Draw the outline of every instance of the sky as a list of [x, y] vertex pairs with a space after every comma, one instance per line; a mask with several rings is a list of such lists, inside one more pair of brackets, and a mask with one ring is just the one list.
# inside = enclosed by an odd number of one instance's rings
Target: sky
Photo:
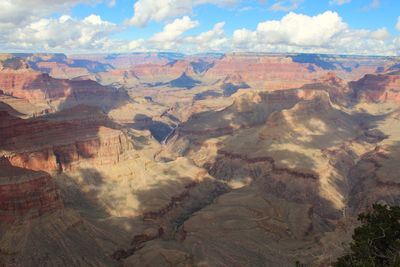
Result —
[[191, 54], [209, 52], [290, 52], [400, 56], [400, 0], [27, 0], [0, 0], [0, 52], [60, 52], [68, 54], [85, 53], [116, 53], [158, 51], [167, 51]]

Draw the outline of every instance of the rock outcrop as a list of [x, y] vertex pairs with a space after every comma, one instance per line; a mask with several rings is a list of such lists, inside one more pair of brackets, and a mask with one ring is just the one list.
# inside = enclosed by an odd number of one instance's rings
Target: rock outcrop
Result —
[[92, 80], [77, 80], [57, 79], [53, 78], [46, 73], [37, 72], [30, 69], [6, 70], [0, 71], [0, 88], [5, 95], [28, 100], [30, 103], [50, 109], [56, 110], [60, 109], [69, 108], [79, 104], [83, 104], [100, 107], [105, 110], [107, 110], [117, 106], [128, 99], [127, 95], [125, 91], [116, 89], [112, 87], [103, 86]]
[[[298, 260], [313, 266], [327, 266], [343, 253], [343, 243], [350, 240], [357, 214], [373, 203], [380, 202], [398, 205], [400, 201], [398, 170], [400, 131], [398, 60], [394, 58], [291, 54], [287, 55], [271, 54], [185, 55], [173, 53], [139, 53], [135, 54], [89, 55], [68, 57], [64, 55], [0, 55], [0, 266], [169, 266], [219, 265], [224, 266], [291, 266]], [[79, 75], [73, 79], [57, 79], [53, 76], [68, 78]]]
[[34, 171], [13, 166], [10, 163], [6, 158], [0, 158], [0, 222], [7, 222], [9, 223], [17, 221], [28, 220], [63, 209], [63, 202], [61, 198], [60, 192], [53, 179], [49, 174], [42, 171]]
[[360, 102], [375, 103], [400, 103], [400, 75], [390, 74], [380, 74], [376, 75], [372, 74], [366, 74], [363, 78], [359, 80], [354, 82], [350, 82], [349, 85], [354, 94], [354, 98]]
[[79, 106], [72, 109], [66, 110], [54, 115], [50, 115], [46, 118], [35, 118], [24, 120], [10, 115], [6, 112], [0, 110], [0, 150], [3, 155], [8, 158], [12, 165], [33, 170], [54, 171], [61, 171], [72, 168], [83, 161], [92, 162], [92, 164], [110, 164], [118, 162], [123, 155], [124, 152], [132, 148], [130, 141], [126, 134], [119, 130], [114, 128], [113, 123], [103, 114], [96, 109], [83, 106]]

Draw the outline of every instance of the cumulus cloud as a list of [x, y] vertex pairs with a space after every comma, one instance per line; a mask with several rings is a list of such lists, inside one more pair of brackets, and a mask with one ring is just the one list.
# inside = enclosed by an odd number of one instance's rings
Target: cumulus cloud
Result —
[[399, 15], [398, 20], [396, 26], [396, 28], [399, 32], [400, 30], [400, 17]]
[[263, 42], [267, 42], [273, 44], [284, 44], [302, 46], [319, 46], [324, 45], [330, 41], [332, 37], [339, 33], [347, 28], [347, 26], [338, 14], [334, 12], [327, 11], [326, 13], [311, 17], [306, 15], [298, 14], [292, 12], [285, 16], [279, 21], [273, 20], [260, 23], [257, 27], [256, 34], [259, 40]]
[[310, 16], [298, 14], [292, 12], [286, 15], [280, 20], [272, 20], [259, 23], [255, 31], [251, 31], [247, 29], [239, 29], [233, 32], [232, 41], [234, 50], [249, 51], [292, 52], [306, 52], [368, 54], [395, 54], [394, 46], [391, 42], [389, 33], [386, 28], [382, 28], [375, 31], [363, 30], [364, 29], [357, 30], [351, 29], [336, 12], [327, 11], [316, 16]]
[[400, 49], [400, 37], [398, 37], [394, 39], [393, 42], [393, 43], [395, 47], [395, 48], [397, 52], [398, 50], [397, 55], [400, 56], [400, 51], [399, 53]]
[[[147, 47], [145, 45], [146, 43], [144, 39], [139, 39], [131, 41], [127, 44], [126, 50], [127, 49], [129, 51], [147, 51]], [[122, 50], [124, 50], [124, 48], [125, 47], [121, 46]]]
[[223, 51], [228, 41], [228, 39], [225, 34], [224, 30], [225, 22], [220, 22], [215, 24], [213, 28], [209, 31], [203, 32], [196, 36], [190, 36], [185, 39], [185, 42], [189, 44], [194, 45], [196, 51]]
[[199, 26], [199, 22], [192, 20], [189, 16], [184, 16], [184, 17], [176, 19], [170, 23], [166, 24], [161, 32], [156, 33], [151, 37], [146, 40], [144, 39], [138, 39], [130, 41], [128, 44], [123, 44], [119, 45], [120, 50], [137, 51], [182, 51], [185, 37], [182, 35], [189, 30]]
[[370, 36], [372, 39], [379, 40], [385, 40], [389, 38], [390, 36], [390, 34], [386, 28], [381, 28], [375, 31], [371, 32]]
[[44, 18], [14, 30], [13, 32], [9, 32], [0, 39], [0, 45], [3, 49], [43, 50], [59, 51], [72, 50], [77, 50], [104, 49], [110, 42], [108, 36], [112, 33], [118, 31], [118, 26], [112, 23], [102, 20], [99, 16], [92, 14], [82, 20], [78, 20], [67, 15], [60, 16], [59, 18], [44, 19]]
[[46, 0], [2, 0], [0, 3], [0, 26], [3, 25], [3, 29], [6, 26], [19, 26], [27, 24], [31, 22], [47, 16], [55, 12], [61, 12], [63, 13], [68, 10], [75, 5], [82, 3], [86, 4], [97, 3], [99, 0], [54, 0], [50, 1]]
[[285, 1], [281, 0], [283, 1], [279, 1], [272, 5], [270, 9], [274, 11], [280, 11], [287, 12], [295, 10], [299, 8], [301, 3], [304, 1], [302, 0], [295, 0]]
[[[386, 28], [371, 30], [350, 28], [336, 12], [327, 11], [314, 17], [293, 12], [288, 13], [279, 20], [269, 20], [260, 22], [254, 30], [243, 28], [235, 30], [230, 37], [224, 32], [225, 22], [216, 23], [212, 28], [196, 35], [188, 35], [188, 31], [199, 26], [199, 22], [185, 15], [178, 17], [166, 24], [161, 31], [146, 39], [126, 40], [115, 40], [111, 35], [123, 27], [104, 20], [100, 16], [92, 15], [79, 19], [66, 15], [57, 17], [35, 18], [36, 14], [22, 22], [17, 21], [14, 16], [6, 17], [1, 16], [2, 9], [0, 15], [0, 49], [4, 51], [37, 51], [60, 52], [86, 52], [90, 51], [109, 52], [157, 51], [203, 52], [212, 51], [293, 52], [334, 53], [396, 55], [400, 49], [400, 36], [391, 36]], [[210, 0], [166, 0], [168, 8], [175, 5], [181, 5], [183, 9], [191, 11], [192, 6], [213, 2]], [[57, 9], [62, 10], [61, 6], [69, 6], [84, 2], [88, 3], [93, 1], [55, 0], [51, 7], [44, 13], [53, 12]], [[136, 17], [139, 23], [146, 23], [151, 20], [162, 20], [173, 17], [168, 10], [159, 14], [152, 13], [149, 17]], [[240, 0], [224, 0], [219, 3], [228, 6], [236, 3]], [[300, 1], [286, 1], [284, 6], [289, 6]], [[400, 31], [400, 16], [395, 27]], [[10, 11], [10, 7], [5, 7], [5, 0], [0, 5]], [[31, 2], [44, 3], [44, 0], [33, 0]], [[144, 3], [149, 1], [140, 0], [136, 3]], [[107, 4], [111, 0], [102, 0]], [[14, 8], [21, 8], [11, 3]]]
[[232, 40], [234, 44], [234, 46], [242, 50], [250, 49], [250, 47], [257, 43], [257, 33], [244, 28], [236, 30], [233, 33]]
[[225, 22], [220, 22], [215, 24], [212, 29], [192, 36], [184, 36], [184, 32], [194, 27], [198, 26], [198, 22], [192, 20], [188, 17], [177, 19], [164, 27], [163, 31], [146, 40], [142, 39], [131, 41], [128, 46], [129, 50], [142, 51], [158, 51], [162, 50], [186, 52], [220, 51], [283, 52], [297, 52], [324, 53], [397, 55], [400, 47], [400, 37], [393, 38], [385, 27], [373, 31], [364, 29], [351, 29], [336, 12], [327, 11], [315, 16], [309, 16], [292, 12], [284, 16], [279, 20], [272, 20], [260, 22], [254, 31], [244, 28], [235, 30], [230, 38], [224, 31]]
[[328, 4], [335, 5], [342, 5], [348, 3], [352, 2], [350, 1], [352, 0], [332, 0], [328, 2], [330, 3]]
[[162, 43], [167, 42], [172, 42], [174, 41], [185, 32], [199, 25], [199, 23], [200, 22], [191, 20], [188, 16], [184, 16], [184, 17], [180, 19], [176, 19], [171, 23], [167, 24], [164, 28], [163, 31], [156, 34], [150, 39], [150, 41]]
[[241, 0], [221, 0], [217, 1], [213, 0], [162, 0], [164, 1], [156, 0], [138, 0], [134, 5], [134, 15], [127, 23], [131, 25], [142, 27], [147, 25], [148, 22], [153, 20], [158, 22], [163, 21], [169, 18], [173, 18], [185, 15], [191, 14], [194, 6], [205, 4], [211, 4], [219, 6], [231, 6], [236, 4]]
[[155, 34], [147, 40], [141, 39], [134, 40], [125, 45], [119, 47], [131, 51], [173, 51], [186, 52], [190, 53], [194, 51], [198, 52], [221, 51], [228, 51], [230, 48], [228, 44], [230, 39], [225, 35], [224, 28], [225, 22], [216, 23], [209, 31], [202, 32], [198, 35], [184, 36], [185, 32], [199, 25], [198, 21], [192, 21], [189, 17], [185, 16], [175, 20], [164, 27], [163, 31]]

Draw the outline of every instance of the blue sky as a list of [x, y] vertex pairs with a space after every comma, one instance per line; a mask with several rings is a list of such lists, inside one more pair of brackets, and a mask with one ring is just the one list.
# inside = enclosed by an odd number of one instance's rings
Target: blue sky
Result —
[[[301, 3], [298, 8], [293, 10], [293, 12], [314, 16], [329, 10], [337, 12], [351, 27], [373, 30], [384, 27], [392, 34], [398, 34], [396, 27], [397, 19], [400, 14], [400, 1], [396, 0], [383, 0], [379, 1], [379, 6], [374, 8], [370, 7], [372, 0], [354, 0], [342, 5], [334, 4], [330, 4], [328, 0], [306, 0]], [[193, 11], [192, 17], [201, 22], [199, 26], [187, 33], [198, 33], [208, 30], [216, 23], [222, 21], [226, 22], [225, 27], [226, 33], [231, 34], [236, 28], [242, 28], [255, 29], [258, 23], [267, 20], [279, 20], [288, 12], [282, 11], [275, 11], [271, 10], [271, 6], [280, 1], [265, 1], [249, 0], [230, 7], [220, 7], [210, 4], [196, 6]], [[117, 0], [114, 6], [110, 7], [106, 1], [96, 5], [81, 4], [74, 7], [71, 12], [73, 16], [81, 19], [91, 14], [95, 14], [100, 15], [102, 19], [119, 24], [134, 16], [134, 10], [133, 6], [136, 1], [128, 0]], [[154, 22], [144, 28], [136, 27], [129, 27], [115, 36], [127, 39], [149, 37], [158, 31], [162, 30], [164, 22]]]
[[175, 51], [188, 53], [203, 52], [255, 51], [270, 52], [315, 52], [361, 54], [379, 54], [398, 55], [400, 48], [400, 0], [203, 0], [55, 0], [51, 1], [41, 0], [3, 0], [0, 4], [0, 49], [6, 51], [37, 51], [74, 53], [85, 52]]

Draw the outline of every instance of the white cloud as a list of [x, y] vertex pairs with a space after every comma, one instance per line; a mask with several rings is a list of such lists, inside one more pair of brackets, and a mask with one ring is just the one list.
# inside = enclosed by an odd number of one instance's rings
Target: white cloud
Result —
[[91, 14], [82, 20], [77, 20], [65, 14], [57, 19], [41, 19], [37, 21], [16, 29], [12, 32], [8, 31], [8, 35], [3, 35], [4, 31], [0, 33], [3, 36], [0, 40], [0, 48], [7, 50], [14, 49], [21, 50], [44, 51], [42, 50], [61, 51], [70, 50], [75, 51], [95, 49], [104, 49], [110, 43], [108, 36], [112, 33], [118, 31], [118, 27], [111, 22], [103, 21], [99, 16]]
[[398, 20], [396, 26], [396, 28], [399, 32], [400, 30], [400, 17], [399, 15]]
[[397, 55], [400, 56], [400, 37], [398, 37], [394, 39], [393, 42], [395, 48], [397, 52]]
[[185, 16], [175, 20], [170, 23], [165, 25], [162, 31], [154, 34], [154, 35], [147, 39], [138, 39], [129, 41], [124, 43], [115, 41], [118, 45], [118, 49], [117, 52], [136, 51], [140, 52], [149, 51], [178, 51], [183, 52], [184, 38], [183, 34], [189, 30], [199, 26], [199, 22], [192, 20], [189, 16]]
[[255, 31], [251, 31], [247, 29], [239, 29], [234, 32], [232, 38], [233, 50], [246, 51], [290, 52], [307, 52], [363, 54], [396, 54], [392, 38], [386, 28], [382, 28], [375, 31], [351, 29], [336, 12], [329, 11], [315, 16], [310, 16], [298, 14], [292, 12], [286, 15], [280, 20], [272, 20], [259, 23]]
[[165, 42], [170, 42], [174, 41], [186, 31], [198, 26], [200, 22], [191, 20], [192, 19], [187, 16], [182, 17], [184, 18], [179, 19], [175, 19], [172, 23], [168, 24], [164, 27], [163, 31], [156, 34], [150, 39], [150, 41], [162, 43]]
[[328, 4], [333, 5], [342, 5], [348, 3], [352, 2], [350, 1], [352, 0], [332, 0], [328, 2], [330, 3]]
[[311, 17], [306, 15], [298, 14], [292, 12], [285, 16], [279, 21], [274, 20], [263, 22], [258, 24], [256, 32], [257, 37], [260, 41], [275, 44], [284, 44], [302, 46], [319, 46], [324, 45], [329, 42], [332, 38], [334, 36], [347, 28], [347, 26], [338, 14], [334, 12], [327, 11], [326, 13]]
[[280, 11], [287, 12], [292, 11], [298, 9], [303, 0], [293, 0], [287, 1], [281, 0], [272, 5], [270, 9], [274, 11]]
[[389, 38], [390, 36], [390, 34], [386, 28], [381, 28], [375, 31], [371, 32], [370, 36], [372, 39], [379, 40], [385, 40]]
[[127, 50], [130, 51], [145, 51], [148, 49], [145, 46], [145, 40], [143, 39], [137, 39], [139, 40], [134, 40], [129, 42], [127, 46]]
[[309, 16], [292, 12], [284, 16], [279, 20], [272, 20], [260, 22], [254, 31], [244, 28], [235, 30], [230, 38], [224, 31], [225, 22], [221, 22], [214, 25], [212, 29], [193, 36], [184, 37], [183, 34], [186, 30], [198, 25], [189, 18], [177, 19], [164, 27], [163, 31], [146, 40], [140, 39], [130, 42], [127, 47], [132, 51], [158, 51], [163, 50], [185, 52], [223, 51], [266, 52], [298, 52], [321, 53], [357, 54], [376, 55], [395, 55], [399, 53], [400, 43], [400, 38], [393, 38], [385, 27], [373, 31], [362, 29], [351, 29], [336, 12], [328, 11], [315, 16]]
[[211, 30], [201, 33], [196, 36], [192, 36], [185, 38], [185, 42], [189, 44], [195, 45], [195, 51], [223, 51], [223, 47], [225, 46], [228, 41], [228, 39], [225, 34], [224, 30], [225, 22], [220, 22], [216, 24]]
[[233, 34], [232, 39], [234, 46], [241, 50], [246, 50], [253, 46], [257, 41], [257, 33], [244, 28], [236, 30], [235, 30]]
[[[106, 21], [95, 14], [82, 19], [78, 19], [65, 15], [55, 18], [42, 18], [31, 21], [30, 19], [17, 26], [13, 23], [18, 23], [0, 16], [0, 50], [7, 51], [37, 51], [60, 52], [87, 52], [91, 51], [108, 52], [151, 51], [164, 51], [197, 52], [220, 51], [283, 52], [302, 52], [356, 54], [367, 54], [396, 55], [400, 49], [400, 37], [392, 37], [386, 28], [381, 28], [374, 31], [362, 29], [351, 29], [336, 12], [328, 11], [315, 16], [309, 16], [292, 12], [284, 16], [279, 20], [272, 20], [260, 22], [254, 31], [244, 28], [235, 30], [231, 36], [227, 36], [224, 30], [225, 22], [216, 23], [210, 30], [188, 37], [187, 31], [199, 26], [199, 22], [186, 15], [171, 21], [165, 25], [162, 31], [147, 39], [125, 40], [115, 40], [110, 36], [122, 27]], [[210, 0], [180, 0], [181, 4], [195, 4], [210, 3]], [[236, 3], [237, 0], [221, 1], [226, 5]], [[60, 1], [54, 2], [63, 3], [78, 3], [79, 1]], [[400, 16], [395, 27], [400, 31]], [[0, 2], [3, 7], [5, 2]], [[153, 20], [153, 16], [147, 20]]]
[[236, 4], [241, 0], [221, 0], [217, 1], [213, 0], [162, 0], [164, 1], [156, 0], [138, 0], [134, 5], [134, 16], [126, 23], [133, 25], [141, 27], [146, 26], [148, 22], [153, 20], [158, 22], [163, 21], [169, 18], [179, 17], [179, 16], [192, 14], [193, 7], [204, 4], [211, 4], [219, 6], [231, 6]]
[[98, 0], [54, 0], [50, 1], [46, 0], [0, 0], [0, 25], [4, 25], [9, 26], [15, 25], [19, 26], [28, 24], [36, 20], [36, 21], [51, 14], [55, 12], [61, 12], [63, 13], [67, 11], [72, 7], [80, 3], [89, 4], [98, 2]]

